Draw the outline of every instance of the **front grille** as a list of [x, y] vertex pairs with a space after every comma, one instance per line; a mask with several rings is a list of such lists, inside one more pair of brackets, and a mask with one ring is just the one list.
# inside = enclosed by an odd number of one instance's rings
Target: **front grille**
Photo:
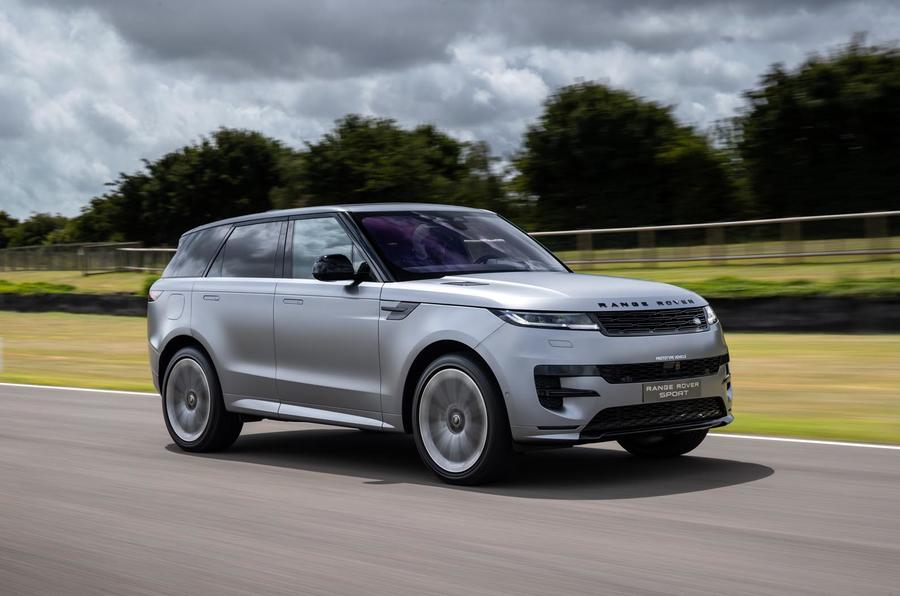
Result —
[[609, 336], [623, 336], [656, 335], [707, 331], [709, 327], [703, 307], [669, 309], [625, 311], [619, 312], [603, 312], [595, 313], [603, 334]]
[[601, 410], [582, 431], [581, 435], [587, 438], [616, 433], [686, 425], [719, 419], [727, 415], [721, 397], [706, 398], [614, 407]]
[[727, 353], [720, 356], [706, 358], [665, 362], [656, 362], [625, 364], [595, 365], [596, 374], [603, 377], [608, 383], [615, 384], [660, 381], [708, 376], [716, 374], [721, 366], [729, 362], [729, 356]]

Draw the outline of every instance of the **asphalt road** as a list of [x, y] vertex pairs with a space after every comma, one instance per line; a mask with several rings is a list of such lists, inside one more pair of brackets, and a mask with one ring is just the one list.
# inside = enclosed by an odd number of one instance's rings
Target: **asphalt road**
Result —
[[431, 593], [590, 594], [900, 594], [900, 451], [837, 446], [782, 443], [717, 437], [708, 439], [692, 456], [664, 462], [642, 462], [608, 445], [533, 453], [520, 459], [515, 475], [501, 485], [472, 489], [441, 485], [423, 468], [408, 437], [277, 422], [250, 423], [232, 450], [212, 456], [189, 455], [174, 448], [164, 428], [158, 398], [0, 386], [0, 594], [427, 594]]

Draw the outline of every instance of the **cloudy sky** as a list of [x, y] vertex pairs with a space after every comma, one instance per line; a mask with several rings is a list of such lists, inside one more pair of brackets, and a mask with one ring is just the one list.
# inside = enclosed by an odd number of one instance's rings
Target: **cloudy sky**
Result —
[[38, 210], [73, 215], [119, 173], [139, 169], [142, 158], [153, 159], [220, 126], [255, 128], [295, 146], [318, 138], [339, 116], [353, 112], [394, 118], [406, 125], [431, 121], [462, 139], [486, 139], [498, 155], [509, 155], [518, 145], [525, 126], [536, 117], [546, 96], [555, 88], [580, 79], [602, 81], [674, 106], [678, 117], [702, 128], [738, 109], [741, 91], [752, 86], [770, 62], [798, 63], [810, 52], [847, 42], [855, 32], [867, 32], [869, 42], [895, 41], [900, 34], [900, 4], [895, 1], [747, 0], [740, 2], [687, 1], [509, 0], [0, 0], [0, 208], [20, 218]]

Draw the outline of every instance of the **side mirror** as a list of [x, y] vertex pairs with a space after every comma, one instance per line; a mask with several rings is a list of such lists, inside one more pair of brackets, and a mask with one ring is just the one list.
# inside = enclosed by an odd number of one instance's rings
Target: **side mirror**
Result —
[[318, 257], [313, 264], [312, 271], [313, 277], [320, 281], [337, 281], [354, 280], [356, 275], [352, 264], [348, 257], [342, 254], [333, 254]]
[[375, 281], [375, 278], [372, 272], [371, 268], [367, 262], [363, 261], [358, 268], [355, 275], [354, 279], [354, 283], [357, 284], [364, 282], [371, 281]]

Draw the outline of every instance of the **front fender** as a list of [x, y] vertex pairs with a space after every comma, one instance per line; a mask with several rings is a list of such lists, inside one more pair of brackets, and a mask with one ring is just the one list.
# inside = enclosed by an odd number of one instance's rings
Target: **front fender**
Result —
[[504, 323], [488, 310], [480, 308], [430, 304], [420, 304], [410, 315], [401, 320], [388, 320], [382, 316], [379, 328], [379, 346], [382, 376], [382, 410], [385, 415], [400, 417], [402, 413], [404, 386], [411, 367], [418, 355], [429, 346], [439, 341], [454, 341], [475, 350], [480, 343]]

